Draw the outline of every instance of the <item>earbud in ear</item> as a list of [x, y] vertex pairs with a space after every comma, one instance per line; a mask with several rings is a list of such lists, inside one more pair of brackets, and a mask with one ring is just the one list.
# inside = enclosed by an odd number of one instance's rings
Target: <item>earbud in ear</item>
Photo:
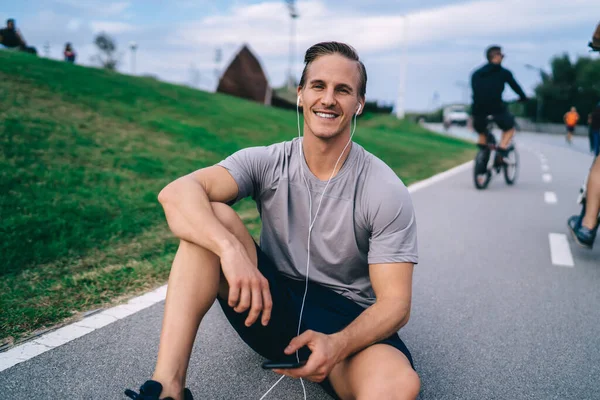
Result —
[[298, 96], [297, 99], [297, 106], [300, 106], [300, 96]]
[[358, 110], [357, 108], [356, 114], [358, 114], [361, 110], [362, 109], [362, 105], [360, 102], [358, 105]]

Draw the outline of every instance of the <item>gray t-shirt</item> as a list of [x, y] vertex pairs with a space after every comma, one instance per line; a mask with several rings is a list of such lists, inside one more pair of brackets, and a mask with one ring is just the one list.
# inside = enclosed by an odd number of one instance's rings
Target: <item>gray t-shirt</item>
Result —
[[[406, 187], [394, 172], [382, 161], [357, 144], [352, 142], [350, 154], [338, 173], [329, 184], [311, 234], [309, 279], [335, 291], [366, 307], [376, 302], [369, 276], [369, 264], [405, 262], [417, 263], [417, 229], [411, 197]], [[299, 138], [292, 141], [240, 150], [218, 164], [228, 170], [238, 185], [239, 191], [236, 201], [249, 196], [255, 200], [262, 220], [260, 247], [274, 262], [280, 272], [290, 278], [303, 281], [306, 277], [309, 206], [308, 190], [302, 176], [302, 169], [312, 197], [312, 221], [327, 182], [319, 180], [310, 170], [299, 148]]]

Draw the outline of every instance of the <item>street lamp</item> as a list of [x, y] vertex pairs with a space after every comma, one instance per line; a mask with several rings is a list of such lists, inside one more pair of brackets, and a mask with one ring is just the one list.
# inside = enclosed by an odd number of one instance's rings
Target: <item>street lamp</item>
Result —
[[136, 42], [132, 41], [129, 44], [129, 45], [131, 52], [131, 65], [132, 75], [135, 74], [135, 61], [136, 51], [138, 46]]
[[[542, 97], [536, 93], [536, 123], [540, 123], [542, 108]], [[526, 64], [524, 65], [527, 69], [532, 70], [534, 70], [539, 72], [542, 79], [543, 80], [545, 75], [545, 71], [542, 68], [536, 67], [530, 64]]]
[[405, 15], [401, 16], [404, 20], [403, 26], [404, 30], [402, 37], [401, 54], [400, 66], [399, 70], [400, 72], [399, 83], [399, 87], [398, 98], [396, 106], [396, 117], [399, 119], [403, 119], [405, 116], [405, 109], [404, 105], [405, 91], [406, 71], [407, 67], [407, 54], [408, 32], [408, 17]]
[[290, 50], [289, 59], [288, 82], [287, 84], [288, 88], [293, 89], [295, 84], [295, 78], [293, 72], [294, 59], [295, 47], [295, 21], [299, 16], [299, 15], [295, 6], [295, 0], [285, 0], [288, 7], [288, 10], [291, 21], [290, 28]]
[[455, 85], [460, 88], [462, 93], [461, 94], [462, 101], [464, 105], [467, 105], [468, 101], [470, 85], [465, 81], [457, 81], [456, 80]]

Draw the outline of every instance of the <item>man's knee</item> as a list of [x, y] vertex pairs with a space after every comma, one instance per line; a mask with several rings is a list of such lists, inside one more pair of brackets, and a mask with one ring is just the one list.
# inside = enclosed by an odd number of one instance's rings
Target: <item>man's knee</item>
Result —
[[382, 376], [375, 382], [356, 395], [357, 400], [379, 399], [386, 400], [412, 400], [416, 398], [420, 391], [420, 379], [417, 373], [412, 369], [407, 369], [391, 378]]

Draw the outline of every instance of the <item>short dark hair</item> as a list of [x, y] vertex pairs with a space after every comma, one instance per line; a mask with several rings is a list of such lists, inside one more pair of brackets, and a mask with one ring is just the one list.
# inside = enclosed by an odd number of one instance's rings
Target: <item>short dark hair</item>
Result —
[[486, 50], [486, 57], [488, 61], [491, 61], [494, 56], [500, 54], [502, 54], [501, 47], [497, 45], [491, 45], [493, 46], [489, 46]]
[[9, 18], [8, 20], [7, 18], [6, 24], [9, 25], [7, 24], [11, 23], [15, 24], [15, 22], [14, 18]]
[[306, 76], [309, 65], [318, 58], [325, 55], [339, 54], [350, 60], [357, 62], [360, 78], [358, 91], [360, 97], [364, 98], [366, 93], [367, 75], [365, 66], [360, 60], [356, 50], [351, 46], [344, 43], [336, 42], [322, 42], [312, 46], [306, 51], [304, 59], [305, 64], [300, 81], [299, 86], [303, 88], [306, 83]]

